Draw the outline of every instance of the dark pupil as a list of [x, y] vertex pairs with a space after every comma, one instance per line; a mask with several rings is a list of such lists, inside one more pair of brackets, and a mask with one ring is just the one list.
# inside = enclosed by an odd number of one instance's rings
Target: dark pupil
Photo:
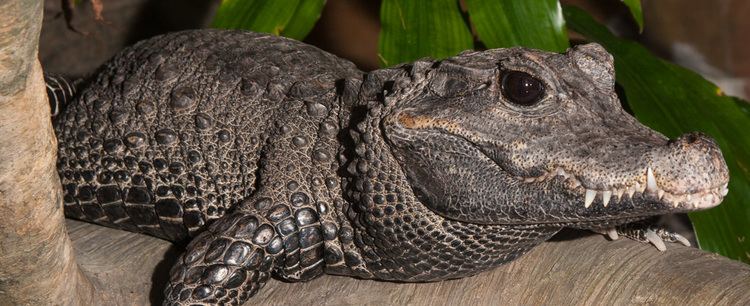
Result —
[[544, 89], [542, 84], [539, 80], [524, 72], [513, 71], [506, 74], [503, 79], [502, 85], [503, 89], [503, 93], [507, 99], [514, 103], [525, 106], [529, 106], [539, 101], [542, 96]]

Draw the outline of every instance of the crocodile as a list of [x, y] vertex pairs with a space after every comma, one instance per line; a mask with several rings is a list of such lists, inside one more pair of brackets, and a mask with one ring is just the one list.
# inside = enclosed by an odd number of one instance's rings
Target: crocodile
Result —
[[[717, 144], [703, 133], [690, 133], [671, 140], [644, 126], [624, 110], [615, 91], [613, 57], [595, 43], [574, 46], [562, 54], [517, 47], [465, 52], [443, 60], [426, 59], [365, 73], [350, 62], [303, 43], [280, 37], [235, 30], [194, 30], [153, 37], [123, 50], [100, 69], [97, 75], [55, 116], [54, 125], [59, 144], [58, 167], [64, 194], [63, 201], [65, 216], [188, 244], [171, 270], [164, 305], [242, 304], [252, 297], [272, 275], [286, 281], [306, 281], [326, 273], [369, 279], [416, 282], [436, 281], [470, 276], [516, 259], [565, 227], [598, 231], [615, 238], [630, 223], [663, 214], [701, 210], [717, 206], [727, 193], [728, 169]], [[677, 241], [679, 237], [664, 231], [643, 230], [635, 239]]]

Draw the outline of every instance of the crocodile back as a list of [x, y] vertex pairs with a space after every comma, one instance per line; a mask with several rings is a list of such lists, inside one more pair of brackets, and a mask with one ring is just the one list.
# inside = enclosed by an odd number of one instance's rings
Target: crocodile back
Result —
[[140, 232], [175, 241], [194, 235], [207, 223], [222, 216], [255, 190], [263, 145], [279, 121], [283, 121], [289, 96], [303, 86], [306, 93], [329, 90], [338, 78], [357, 71], [352, 64], [311, 46], [283, 38], [241, 31], [197, 30], [169, 34], [144, 41], [123, 51], [101, 69], [96, 79], [56, 118], [55, 127], [59, 143], [58, 168], [62, 180], [66, 216], [131, 231]]

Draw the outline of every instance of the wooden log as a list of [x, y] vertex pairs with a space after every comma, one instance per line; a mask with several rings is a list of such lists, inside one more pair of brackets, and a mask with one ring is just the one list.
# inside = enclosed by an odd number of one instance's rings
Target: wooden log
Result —
[[[544, 243], [516, 261], [473, 277], [433, 283], [398, 283], [356, 279], [351, 277], [326, 275], [306, 283], [288, 283], [272, 280], [254, 297], [245, 305], [557, 305], [602, 304], [711, 305], [750, 305], [750, 266], [713, 254], [675, 244], [668, 244], [667, 252], [660, 252], [650, 245], [625, 239], [609, 241], [599, 234], [580, 238], [564, 238]], [[81, 266], [104, 289], [116, 291], [126, 298], [121, 304], [143, 305], [160, 303], [168, 271], [181, 252], [181, 248], [160, 239], [69, 220], [68, 225]]]

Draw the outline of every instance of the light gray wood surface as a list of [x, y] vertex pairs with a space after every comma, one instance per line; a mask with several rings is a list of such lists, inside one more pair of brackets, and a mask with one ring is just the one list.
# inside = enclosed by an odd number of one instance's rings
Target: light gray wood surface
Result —
[[[518, 260], [493, 270], [463, 279], [431, 283], [394, 283], [327, 275], [306, 283], [288, 283], [272, 280], [245, 305], [574, 305], [590, 304], [709, 305], [750, 305], [750, 266], [692, 248], [670, 243], [666, 252], [659, 252], [654, 247], [625, 239], [609, 241], [599, 234], [578, 238], [562, 238], [543, 244]], [[102, 227], [71, 220], [66, 221], [81, 266], [99, 289], [118, 292], [124, 297], [122, 305], [144, 305], [161, 301], [161, 292], [168, 277], [169, 269], [182, 250], [168, 242], [152, 237]]]

